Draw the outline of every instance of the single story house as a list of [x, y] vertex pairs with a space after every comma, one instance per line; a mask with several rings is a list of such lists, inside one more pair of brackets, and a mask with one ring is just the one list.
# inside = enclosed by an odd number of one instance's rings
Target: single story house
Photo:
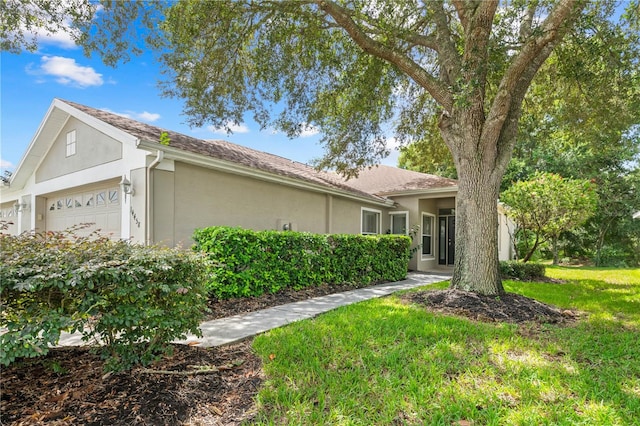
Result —
[[[278, 156], [219, 140], [203, 140], [143, 123], [105, 111], [56, 98], [52, 103], [19, 165], [9, 180], [0, 189], [0, 220], [13, 223], [5, 232], [16, 234], [26, 231], [63, 230], [81, 223], [93, 223], [81, 233], [98, 229], [116, 238], [129, 239], [134, 242], [189, 246], [194, 228], [218, 225], [237, 226], [258, 230], [289, 230], [323, 233], [373, 234], [388, 233], [409, 234], [412, 228], [416, 230], [415, 239], [422, 246], [410, 263], [412, 269], [426, 271], [453, 264], [455, 243], [455, 202], [458, 184], [455, 180], [381, 165], [361, 172], [358, 178], [346, 180], [334, 173], [319, 171], [307, 165]], [[510, 259], [512, 250], [506, 218], [500, 215], [500, 259]]]

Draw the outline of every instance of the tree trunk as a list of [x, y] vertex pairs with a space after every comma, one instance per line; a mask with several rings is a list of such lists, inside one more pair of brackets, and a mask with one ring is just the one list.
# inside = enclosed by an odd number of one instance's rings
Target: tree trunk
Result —
[[499, 295], [504, 293], [499, 273], [499, 267], [497, 247], [498, 227], [497, 196], [500, 181], [490, 183], [488, 173], [479, 173], [472, 170], [460, 170], [456, 203], [456, 237], [454, 274], [451, 283], [451, 288], [456, 289], [475, 292], [486, 295]]
[[535, 236], [535, 240], [533, 245], [527, 252], [524, 258], [523, 259], [523, 263], [525, 263], [529, 261], [535, 252], [540, 242], [538, 233], [536, 231]]
[[559, 263], [558, 242], [559, 238], [557, 236], [553, 236], [552, 239], [552, 248], [553, 260], [552, 264], [554, 265], [558, 265]]

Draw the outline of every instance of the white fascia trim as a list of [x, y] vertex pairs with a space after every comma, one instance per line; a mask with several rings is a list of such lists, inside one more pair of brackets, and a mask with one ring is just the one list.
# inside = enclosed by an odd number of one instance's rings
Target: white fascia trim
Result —
[[161, 150], [165, 152], [165, 158], [169, 158], [177, 160], [182, 160], [189, 163], [217, 170], [270, 182], [321, 193], [334, 195], [383, 207], [392, 207], [396, 203], [392, 200], [386, 199], [381, 201], [365, 197], [361, 197], [347, 191], [343, 191], [304, 181], [251, 168], [240, 164], [218, 159], [204, 155], [189, 152], [167, 146], [158, 145], [157, 143], [140, 140], [137, 143], [138, 148], [146, 150], [155, 151]]
[[402, 191], [394, 192], [386, 192], [378, 193], [379, 196], [389, 197], [400, 196], [425, 195], [429, 195], [433, 194], [436, 195], [450, 192], [453, 193], [458, 193], [458, 187], [456, 184], [455, 186], [429, 189], [417, 190]]
[[64, 175], [60, 176], [38, 183], [27, 189], [35, 195], [39, 196], [64, 191], [72, 190], [77, 187], [101, 182], [113, 179], [120, 179], [123, 173], [128, 173], [125, 161], [121, 159]]
[[136, 145], [138, 138], [103, 121], [95, 117], [73, 107], [58, 99], [55, 99], [52, 106], [56, 107], [101, 132], [120, 142], [126, 142]]

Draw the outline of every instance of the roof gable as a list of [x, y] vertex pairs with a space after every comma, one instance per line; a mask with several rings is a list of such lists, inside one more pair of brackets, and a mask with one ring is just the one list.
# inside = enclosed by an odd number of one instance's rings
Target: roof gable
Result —
[[349, 185], [360, 190], [381, 196], [417, 192], [426, 192], [438, 190], [446, 190], [457, 191], [457, 180], [446, 178], [435, 175], [417, 172], [383, 165], [379, 165], [361, 171], [358, 176], [347, 181]]

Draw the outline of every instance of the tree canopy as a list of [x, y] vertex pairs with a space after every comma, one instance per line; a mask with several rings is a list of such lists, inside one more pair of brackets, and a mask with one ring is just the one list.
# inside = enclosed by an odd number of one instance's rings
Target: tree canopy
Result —
[[326, 0], [205, 2], [197, 0], [181, 0], [174, 3], [116, 2], [104, 1], [95, 19], [78, 24], [82, 31], [81, 42], [91, 51], [98, 51], [110, 64], [129, 54], [129, 38], [121, 36], [137, 21], [148, 24], [140, 33], [160, 55], [165, 71], [164, 94], [183, 99], [191, 125], [239, 123], [248, 112], [262, 126], [272, 126], [294, 137], [310, 124], [322, 130], [325, 155], [318, 164], [351, 176], [387, 154], [386, 140], [391, 136], [403, 141], [422, 140], [433, 128], [433, 115], [437, 114], [439, 131], [452, 156], [459, 180], [456, 210], [456, 263], [451, 287], [497, 295], [503, 291], [498, 273], [497, 250], [497, 200], [500, 184], [514, 148], [525, 95], [538, 70], [571, 29], [591, 16], [583, 11], [588, 2], [580, 0], [534, 1], [517, 0], [508, 2], [449, 0], [338, 1]]

